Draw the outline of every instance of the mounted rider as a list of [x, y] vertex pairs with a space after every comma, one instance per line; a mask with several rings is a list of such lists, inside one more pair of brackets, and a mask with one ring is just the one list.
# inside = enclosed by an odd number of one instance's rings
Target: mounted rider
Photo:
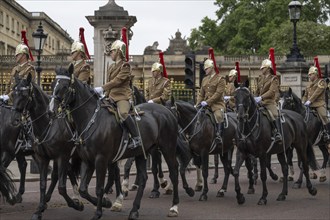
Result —
[[84, 28], [81, 27], [79, 30], [79, 39], [81, 40], [73, 42], [72, 46], [71, 47], [71, 57], [72, 61], [70, 65], [73, 64], [74, 66], [74, 76], [80, 80], [85, 83], [90, 84], [90, 74], [91, 70], [90, 66], [87, 62], [86, 64], [86, 59], [90, 59], [90, 57], [84, 36]]
[[325, 95], [327, 84], [323, 78], [322, 80], [322, 77], [317, 57], [315, 57], [314, 60], [316, 65], [309, 68], [308, 74], [310, 81], [309, 85], [306, 88], [305, 93], [302, 99], [302, 101], [306, 107], [310, 107], [311, 109], [315, 109], [319, 117], [322, 122], [324, 129], [324, 137], [325, 141], [330, 141], [330, 124], [329, 120], [327, 116], [326, 110]]
[[275, 142], [282, 142], [282, 136], [280, 132], [281, 127], [280, 120], [276, 103], [276, 95], [278, 92], [279, 84], [279, 80], [276, 75], [275, 68], [275, 62], [272, 62], [269, 58], [262, 61], [260, 69], [262, 71], [262, 75], [260, 75], [257, 85], [257, 88], [255, 100], [258, 103], [262, 104], [267, 110], [269, 114], [271, 120], [271, 124], [274, 131], [274, 135], [273, 138]]
[[236, 62], [235, 65], [236, 65], [235, 69], [230, 70], [228, 76], [228, 82], [226, 85], [224, 100], [225, 100], [227, 109], [234, 111], [235, 109], [235, 100], [234, 96], [235, 90], [236, 89], [234, 84], [235, 80], [240, 81], [239, 76], [240, 78], [239, 69], [239, 62]]
[[171, 84], [169, 79], [168, 78], [164, 62], [163, 56], [163, 52], [159, 53], [160, 60], [159, 62], [155, 62], [151, 67], [152, 77], [148, 82], [148, 86], [146, 90], [146, 96], [145, 96], [148, 103], [155, 103], [160, 104], [164, 103], [169, 100], [169, 99], [171, 95]]
[[222, 144], [222, 138], [224, 127], [224, 120], [225, 104], [224, 100], [225, 84], [225, 78], [220, 75], [214, 61], [215, 61], [212, 47], [209, 50], [209, 54], [211, 58], [206, 59], [204, 63], [204, 69], [207, 75], [203, 79], [199, 94], [197, 100], [197, 104], [196, 106], [200, 105], [204, 107], [209, 106], [213, 112], [216, 122], [216, 137], [215, 141], [219, 144]]
[[110, 65], [107, 71], [107, 82], [101, 87], [95, 87], [95, 91], [102, 96], [105, 92], [105, 96], [112, 100], [116, 103], [119, 116], [122, 123], [128, 130], [131, 136], [132, 141], [127, 148], [135, 148], [141, 145], [141, 141], [136, 124], [133, 118], [128, 114], [131, 107], [130, 100], [132, 100], [132, 90], [130, 86], [131, 78], [131, 67], [127, 60], [126, 54], [127, 46], [124, 42], [120, 40], [115, 40], [112, 44], [110, 48], [106, 48], [106, 55], [110, 55], [114, 63]]
[[[0, 96], [3, 101], [9, 101], [11, 104], [13, 100], [13, 88], [15, 85], [15, 78], [17, 77], [20, 79], [26, 79], [29, 74], [31, 74], [33, 83], [36, 81], [36, 74], [35, 67], [29, 62], [34, 60], [30, 49], [28, 43], [26, 36], [26, 31], [22, 29], [21, 33], [22, 37], [22, 42], [16, 47], [15, 54], [16, 61], [17, 65], [12, 69], [11, 74], [10, 80], [6, 87], [5, 95]], [[27, 123], [23, 124], [19, 138], [20, 145], [23, 150], [31, 150], [32, 146], [30, 134], [30, 127]]]

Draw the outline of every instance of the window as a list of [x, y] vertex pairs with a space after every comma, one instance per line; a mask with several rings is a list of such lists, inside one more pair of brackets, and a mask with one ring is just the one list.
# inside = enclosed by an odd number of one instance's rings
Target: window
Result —
[[21, 34], [20, 33], [19, 26], [20, 28], [19, 22], [17, 20], [16, 31], [17, 35]]
[[3, 12], [4, 11], [0, 11], [0, 26], [3, 26], [4, 25]]
[[6, 27], [9, 31], [9, 15], [6, 15]]
[[5, 43], [4, 42], [0, 42], [0, 55], [5, 55]]
[[15, 23], [14, 18], [12, 18], [11, 25], [12, 34], [13, 33], [15, 33]]
[[15, 55], [15, 49], [17, 48], [7, 45], [7, 55]]

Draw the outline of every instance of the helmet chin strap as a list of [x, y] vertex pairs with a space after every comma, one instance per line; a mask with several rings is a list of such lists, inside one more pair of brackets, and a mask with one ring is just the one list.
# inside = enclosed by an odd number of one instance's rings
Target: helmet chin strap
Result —
[[20, 56], [19, 60], [17, 60], [18, 65], [19, 64], [23, 63], [22, 60], [24, 56], [21, 56], [24, 54], [21, 53], [17, 55]]

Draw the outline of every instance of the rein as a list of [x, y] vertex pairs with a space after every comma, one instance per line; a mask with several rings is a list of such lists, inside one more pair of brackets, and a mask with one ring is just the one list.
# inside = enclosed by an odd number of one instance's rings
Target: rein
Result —
[[[191, 121], [189, 122], [187, 126], [179, 131], [180, 134], [183, 134], [190, 125], [192, 125], [193, 122], [198, 118], [201, 113], [201, 111], [205, 108], [202, 106], [198, 111]], [[187, 141], [191, 142], [190, 141], [191, 139], [200, 132], [201, 128], [199, 130], [191, 135], [187, 134], [189, 135], [189, 138], [187, 138]], [[196, 129], [196, 125], [195, 123], [195, 127]], [[195, 129], [194, 130], [195, 132]]]
[[245, 123], [250, 123], [255, 116], [256, 116], [256, 119], [254, 124], [252, 128], [249, 133], [245, 135], [243, 132], [244, 132], [244, 125], [242, 130], [241, 131], [239, 125], [237, 128], [238, 133], [240, 137], [239, 141], [245, 141], [248, 137], [252, 135], [252, 134], [255, 130], [258, 126], [259, 128], [260, 120], [260, 113], [256, 107], [255, 110], [252, 116], [248, 118], [247, 122], [244, 123], [243, 126]]

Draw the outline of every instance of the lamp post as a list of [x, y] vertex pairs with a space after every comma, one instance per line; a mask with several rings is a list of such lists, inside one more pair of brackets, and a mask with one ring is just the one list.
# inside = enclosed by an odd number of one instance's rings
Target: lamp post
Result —
[[293, 24], [293, 46], [292, 46], [290, 54], [287, 55], [287, 62], [305, 62], [304, 58], [302, 54], [300, 54], [300, 51], [297, 45], [296, 26], [296, 25], [300, 18], [301, 10], [302, 6], [300, 2], [298, 1], [291, 1], [288, 6], [290, 19]]
[[47, 38], [48, 34], [44, 33], [43, 26], [42, 28], [42, 23], [41, 21], [36, 32], [33, 32], [32, 36], [34, 40], [35, 49], [37, 52], [37, 66], [36, 71], [38, 75], [38, 79], [37, 82], [40, 87], [40, 77], [42, 69], [41, 66], [41, 55], [45, 42]]

